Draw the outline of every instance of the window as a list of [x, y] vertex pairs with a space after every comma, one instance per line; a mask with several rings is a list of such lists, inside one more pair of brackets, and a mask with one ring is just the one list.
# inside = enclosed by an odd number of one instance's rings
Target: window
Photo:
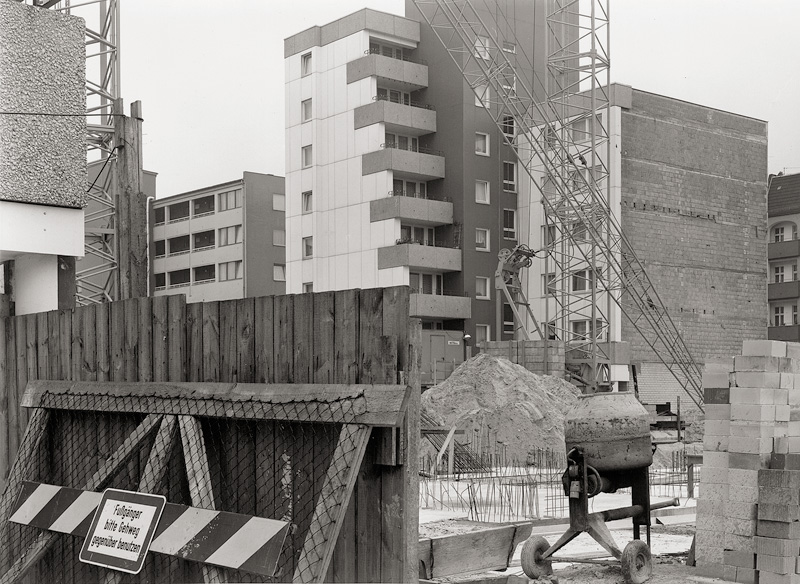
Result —
[[418, 198], [427, 198], [427, 183], [423, 182], [418, 182], [394, 178], [393, 181], [393, 196], [406, 196]]
[[413, 293], [429, 294], [436, 295], [443, 295], [443, 278], [442, 274], [421, 273], [410, 272], [410, 277], [409, 284]]
[[475, 132], [475, 153], [480, 155], [489, 156], [490, 154], [490, 147], [489, 149], [490, 140], [489, 135], [481, 132]]
[[556, 240], [556, 225], [543, 225], [542, 228], [542, 247], [549, 247], [553, 246]]
[[242, 260], [234, 261], [219, 263], [219, 281], [226, 281], [242, 279]]
[[501, 129], [504, 135], [510, 139], [513, 139], [515, 135], [515, 120], [513, 116], [509, 115], [502, 116]]
[[273, 280], [280, 282], [285, 282], [286, 278], [285, 269], [285, 264], [273, 264]]
[[200, 266], [194, 268], [194, 283], [203, 283], [208, 282], [215, 281], [215, 264]]
[[305, 259], [313, 257], [313, 236], [311, 236], [302, 238], [302, 254], [303, 259]]
[[783, 226], [779, 227], [775, 227], [773, 230], [773, 242], [777, 243], [784, 241], [785, 233], [784, 227]]
[[407, 150], [417, 152], [419, 149], [417, 137], [399, 135], [387, 132], [385, 135], [385, 142], [384, 146], [387, 148], [395, 148], [403, 150]]
[[475, 201], [478, 203], [489, 204], [490, 200], [490, 184], [486, 181], [480, 180], [476, 180], [475, 185]]
[[577, 221], [572, 224], [571, 232], [572, 238], [576, 241], [580, 242], [588, 240], [588, 233], [586, 225], [581, 221]]
[[511, 96], [516, 94], [516, 76], [513, 69], [503, 71], [502, 77], [501, 79], [502, 87], [510, 92]]
[[154, 273], [154, 284], [156, 290], [161, 290], [166, 288], [166, 273]]
[[189, 201], [182, 202], [173, 204], [168, 206], [169, 214], [169, 222], [173, 222], [180, 221], [188, 219], [189, 215]]
[[213, 248], [215, 244], [215, 233], [213, 229], [208, 231], [200, 232], [193, 234], [193, 250], [200, 250], [208, 248]]
[[572, 335], [574, 340], [586, 340], [588, 333], [588, 320], [581, 320], [579, 321], [573, 321], [571, 324], [572, 331]]
[[514, 313], [511, 305], [507, 303], [504, 303], [503, 308], [503, 334], [509, 334], [514, 335], [516, 327], [515, 326]]
[[490, 89], [488, 84], [480, 84], [475, 87], [475, 106], [482, 107], [489, 108], [490, 93]]
[[301, 202], [302, 206], [302, 213], [308, 213], [312, 212], [313, 208], [313, 191], [307, 191], [302, 193], [302, 198]]
[[476, 276], [476, 299], [490, 299], [490, 292], [489, 277]]
[[795, 263], [796, 264], [792, 264], [792, 281], [797, 281], [797, 264]]
[[480, 58], [488, 60], [490, 56], [489, 51], [490, 44], [490, 40], [488, 37], [477, 35], [475, 41], [475, 55]]
[[476, 228], [476, 250], [483, 251], [490, 251], [490, 232], [488, 229], [480, 228]]
[[192, 200], [193, 210], [193, 216], [199, 216], [214, 213], [215, 208], [214, 201], [214, 195], [210, 195]]
[[388, 101], [406, 105], [410, 105], [411, 103], [410, 93], [401, 91], [399, 90], [382, 88], [378, 87], [377, 90], [377, 100], [382, 101]]
[[490, 331], [490, 325], [482, 324], [476, 324], [475, 331], [475, 345], [487, 342], [491, 340]]
[[305, 76], [311, 74], [312, 60], [312, 52], [301, 55], [301, 76]]
[[305, 282], [307, 283], [303, 283], [302, 290], [303, 293], [313, 293], [313, 282]]
[[592, 270], [580, 270], [573, 273], [572, 278], [572, 288], [574, 292], [588, 291], [590, 288], [590, 280], [592, 285], [594, 285], [594, 274]]
[[306, 168], [310, 167], [313, 163], [313, 145], [310, 145], [302, 147], [301, 152], [301, 160], [302, 168]]
[[797, 305], [795, 304], [796, 305], [792, 305], [792, 324], [797, 326], [798, 322], [798, 314]]
[[444, 330], [443, 321], [437, 320], [439, 321], [425, 320], [421, 321], [422, 330]]
[[401, 60], [404, 58], [404, 52], [402, 48], [371, 41], [369, 45], [369, 52], [372, 54], [378, 54], [384, 56]]
[[190, 249], [190, 239], [189, 235], [179, 236], [180, 237], [170, 238], [168, 241], [169, 251], [169, 255], [175, 255], [179, 254], [188, 253]]
[[169, 286], [172, 287], [185, 286], [190, 284], [190, 270], [188, 268], [169, 272]]
[[785, 326], [784, 313], [784, 306], [774, 306], [774, 315], [773, 326]]
[[272, 206], [273, 210], [278, 211], [285, 211], [285, 194], [272, 194]]
[[165, 240], [155, 240], [154, 243], [154, 256], [157, 258], [166, 256], [166, 244]]
[[513, 54], [516, 53], [516, 45], [513, 43], [505, 41], [503, 41], [502, 46], [502, 50], [505, 52]]
[[219, 229], [219, 245], [224, 246], [236, 244], [242, 242], [242, 225], [236, 225]]
[[160, 225], [165, 223], [165, 207], [154, 208], [154, 221], [155, 225]]
[[504, 209], [503, 214], [503, 220], [504, 238], [508, 239], [517, 240], [516, 214], [516, 210], [512, 209]]
[[285, 230], [279, 230], [275, 229], [277, 230], [273, 230], [273, 245], [280, 247], [285, 247], [285, 238], [286, 240]]
[[516, 177], [516, 163], [509, 161], [503, 161], [503, 188], [505, 191], [516, 192], [517, 188]]
[[243, 197], [243, 193], [241, 189], [237, 189], [218, 194], [218, 207], [219, 211], [229, 210], [242, 207]]
[[312, 99], [308, 99], [301, 102], [301, 122], [306, 122], [312, 119]]
[[543, 284], [542, 288], [544, 296], [556, 295], [556, 288], [555, 281], [556, 277], [555, 273], [548, 273], [542, 275], [542, 280]]
[[426, 245], [435, 246], [435, 232], [434, 228], [408, 225], [401, 225], [401, 238], [400, 243], [416, 243]]
[[773, 266], [773, 279], [774, 283], [782, 283], [785, 281], [784, 266]]

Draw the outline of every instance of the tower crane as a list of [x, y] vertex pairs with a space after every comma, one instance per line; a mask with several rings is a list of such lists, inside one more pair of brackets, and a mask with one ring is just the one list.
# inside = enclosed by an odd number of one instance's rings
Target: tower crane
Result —
[[[583, 352], [590, 354], [593, 379], [587, 380], [594, 391], [602, 381], [602, 362], [606, 360], [599, 342], [610, 323], [603, 316], [615, 304], [701, 410], [703, 399], [700, 371], [639, 258], [623, 232], [609, 205], [607, 157], [604, 161], [600, 147], [609, 139], [599, 120], [599, 102], [607, 103], [609, 56], [600, 37], [601, 30], [608, 34], [608, 0], [551, 0], [548, 4], [548, 79], [542, 79], [528, 62], [533, 79], [518, 75], [503, 42], [517, 43], [503, 15], [498, 2], [496, 16], [476, 10], [472, 0], [411, 0], [420, 13], [515, 154], [532, 187], [539, 191], [551, 239], [547, 261], [555, 264], [557, 277], [554, 284], [560, 312], [554, 324], [567, 337], [574, 332], [567, 329], [569, 311], [589, 311], [588, 335], [583, 335]], [[513, 291], [521, 290], [515, 265], [521, 266], [530, 261], [529, 250], [514, 248], [504, 262], [512, 268], [504, 272]], [[591, 300], [588, 306], [579, 306], [568, 285], [577, 265], [582, 265]], [[589, 140], [576, 141], [570, 129], [576, 121], [587, 123]], [[518, 322], [522, 322], [517, 302], [510, 302]], [[532, 319], [538, 335], [544, 337], [537, 321]], [[514, 55], [518, 63], [525, 55]]]

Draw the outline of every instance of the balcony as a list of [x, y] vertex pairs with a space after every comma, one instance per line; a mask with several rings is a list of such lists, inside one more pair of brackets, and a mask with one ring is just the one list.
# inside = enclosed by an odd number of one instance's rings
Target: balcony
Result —
[[800, 256], [800, 240], [788, 240], [788, 241], [768, 243], [768, 259], [771, 260], [782, 259], [796, 257]]
[[460, 249], [445, 247], [439, 247], [414, 243], [404, 243], [400, 241], [397, 245], [378, 248], [378, 269], [383, 269], [407, 266], [412, 269], [423, 270], [431, 270], [441, 272], [456, 272], [462, 270], [462, 254]]
[[467, 319], [471, 318], [471, 299], [466, 296], [459, 296], [439, 295], [415, 293], [412, 292], [410, 296], [410, 304], [409, 308], [411, 317], [422, 318], [451, 319]]
[[358, 129], [378, 123], [386, 123], [386, 132], [417, 136], [436, 132], [436, 112], [432, 109], [420, 105], [413, 102], [409, 105], [379, 98], [375, 96], [373, 103], [359, 107], [354, 110], [354, 128]]
[[368, 55], [347, 63], [346, 78], [348, 84], [370, 77], [376, 76], [385, 85], [397, 85], [409, 91], [421, 89], [428, 86], [428, 66], [408, 60], [402, 60], [374, 53]]
[[789, 282], [773, 283], [768, 283], [768, 300], [783, 300], [796, 298], [800, 298], [800, 281], [787, 281]]
[[781, 341], [800, 342], [800, 325], [789, 325], [785, 326], [768, 326], [768, 339]]
[[402, 219], [417, 225], [428, 226], [448, 225], [453, 223], [453, 203], [449, 202], [406, 196], [395, 196], [390, 190], [389, 197], [370, 201], [370, 221], [375, 222], [390, 219]]
[[445, 158], [437, 151], [432, 151], [421, 148], [417, 151], [405, 150], [384, 144], [381, 150], [367, 153], [362, 156], [362, 176], [389, 170], [400, 173], [409, 179], [424, 181], [445, 178]]

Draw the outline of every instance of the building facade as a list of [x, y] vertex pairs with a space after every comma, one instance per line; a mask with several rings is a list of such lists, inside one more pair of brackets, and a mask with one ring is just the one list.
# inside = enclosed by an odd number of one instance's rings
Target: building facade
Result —
[[800, 342], [800, 324], [798, 320], [798, 303], [800, 303], [800, 281], [798, 281], [798, 261], [800, 257], [800, 240], [798, 240], [798, 226], [800, 222], [800, 174], [770, 176], [768, 198], [768, 284], [769, 318], [768, 339]]
[[[406, 18], [365, 9], [328, 24], [308, 29], [285, 40], [286, 82], [287, 289], [288, 293], [406, 285], [412, 287], [411, 314], [422, 319], [424, 330], [442, 332], [443, 347], [460, 341], [466, 333], [476, 342], [513, 337], [513, 329], [503, 328], [503, 303], [494, 289], [493, 280], [500, 249], [519, 243], [517, 200], [520, 176], [514, 154], [485, 110], [494, 100], [478, 98], [452, 63], [446, 50], [421, 19], [412, 2], [406, 2]], [[518, 15], [503, 34], [516, 36], [530, 57], [532, 50], [539, 73], [545, 72], [544, 2], [503, 1], [505, 13]], [[496, 12], [497, 4], [478, 2], [479, 10]], [[516, 45], [508, 42], [504, 49], [515, 59]], [[517, 73], [531, 80], [533, 70]]]
[[240, 179], [153, 201], [150, 213], [150, 287], [154, 295], [185, 294], [188, 302], [223, 300], [285, 293], [285, 234], [284, 220], [285, 198], [283, 177], [245, 171]]
[[[614, 83], [609, 92], [611, 107], [601, 120], [611, 140], [608, 158], [610, 188], [609, 207], [636, 253], [695, 361], [699, 364], [736, 355], [745, 339], [766, 338], [767, 306], [766, 300], [767, 208], [767, 122], [631, 88]], [[640, 398], [647, 403], [673, 402], [681, 392], [677, 382], [614, 303], [610, 306], [609, 339], [630, 342], [630, 361], [637, 367]], [[535, 249], [546, 247], [539, 193], [535, 188], [529, 200], [521, 204], [528, 244]], [[533, 262], [527, 292], [537, 315], [543, 317], [548, 299], [544, 262]], [[634, 306], [623, 294], [622, 302], [635, 318]], [[586, 286], [582, 278], [572, 278], [573, 285]]]

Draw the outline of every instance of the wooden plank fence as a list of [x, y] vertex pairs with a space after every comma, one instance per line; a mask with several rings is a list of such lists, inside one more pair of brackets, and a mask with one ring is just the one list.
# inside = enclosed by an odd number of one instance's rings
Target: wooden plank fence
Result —
[[[271, 384], [399, 384], [414, 387], [400, 428], [374, 428], [354, 483], [352, 498], [343, 516], [326, 581], [411, 581], [417, 578], [417, 439], [419, 431], [419, 374], [418, 370], [419, 324], [408, 316], [408, 287], [398, 287], [244, 299], [187, 305], [183, 296], [132, 299], [119, 302], [0, 319], [0, 478], [3, 488], [22, 441], [31, 411], [20, 406], [28, 382], [40, 380], [115, 382], [212, 382]], [[219, 459], [208, 453], [208, 476], [219, 494], [222, 508], [237, 508], [239, 499], [253, 501], [250, 513], [279, 518], [278, 502], [267, 502], [258, 493], [272, 492], [280, 478], [242, 472], [250, 467], [276, 468], [297, 449], [313, 449], [315, 459], [330, 460], [339, 434], [331, 428], [329, 440], [314, 439], [313, 444], [295, 444], [289, 436], [278, 435], [275, 424], [256, 422], [227, 423], [220, 431], [221, 451], [237, 453], [239, 460]], [[114, 451], [121, 423], [129, 434], [138, 422], [113, 415], [97, 416], [96, 426], [82, 453], [62, 446], [77, 433], [67, 418], [57, 426], [62, 437], [49, 437], [51, 457], [90, 457], [96, 467]], [[296, 494], [309, 487], [319, 499], [326, 467], [293, 468]], [[163, 481], [174, 489], [188, 491], [186, 480], [170, 462]], [[147, 462], [147, 457], [128, 463], [133, 481]], [[292, 553], [298, 556], [304, 541], [292, 541]], [[70, 485], [70, 476], [62, 476], [59, 484]], [[69, 473], [69, 462], [63, 463], [59, 472]], [[263, 449], [261, 440], [268, 441], [275, 448]], [[154, 573], [162, 575], [171, 568], [163, 566]], [[290, 506], [301, 501], [285, 501]]]

